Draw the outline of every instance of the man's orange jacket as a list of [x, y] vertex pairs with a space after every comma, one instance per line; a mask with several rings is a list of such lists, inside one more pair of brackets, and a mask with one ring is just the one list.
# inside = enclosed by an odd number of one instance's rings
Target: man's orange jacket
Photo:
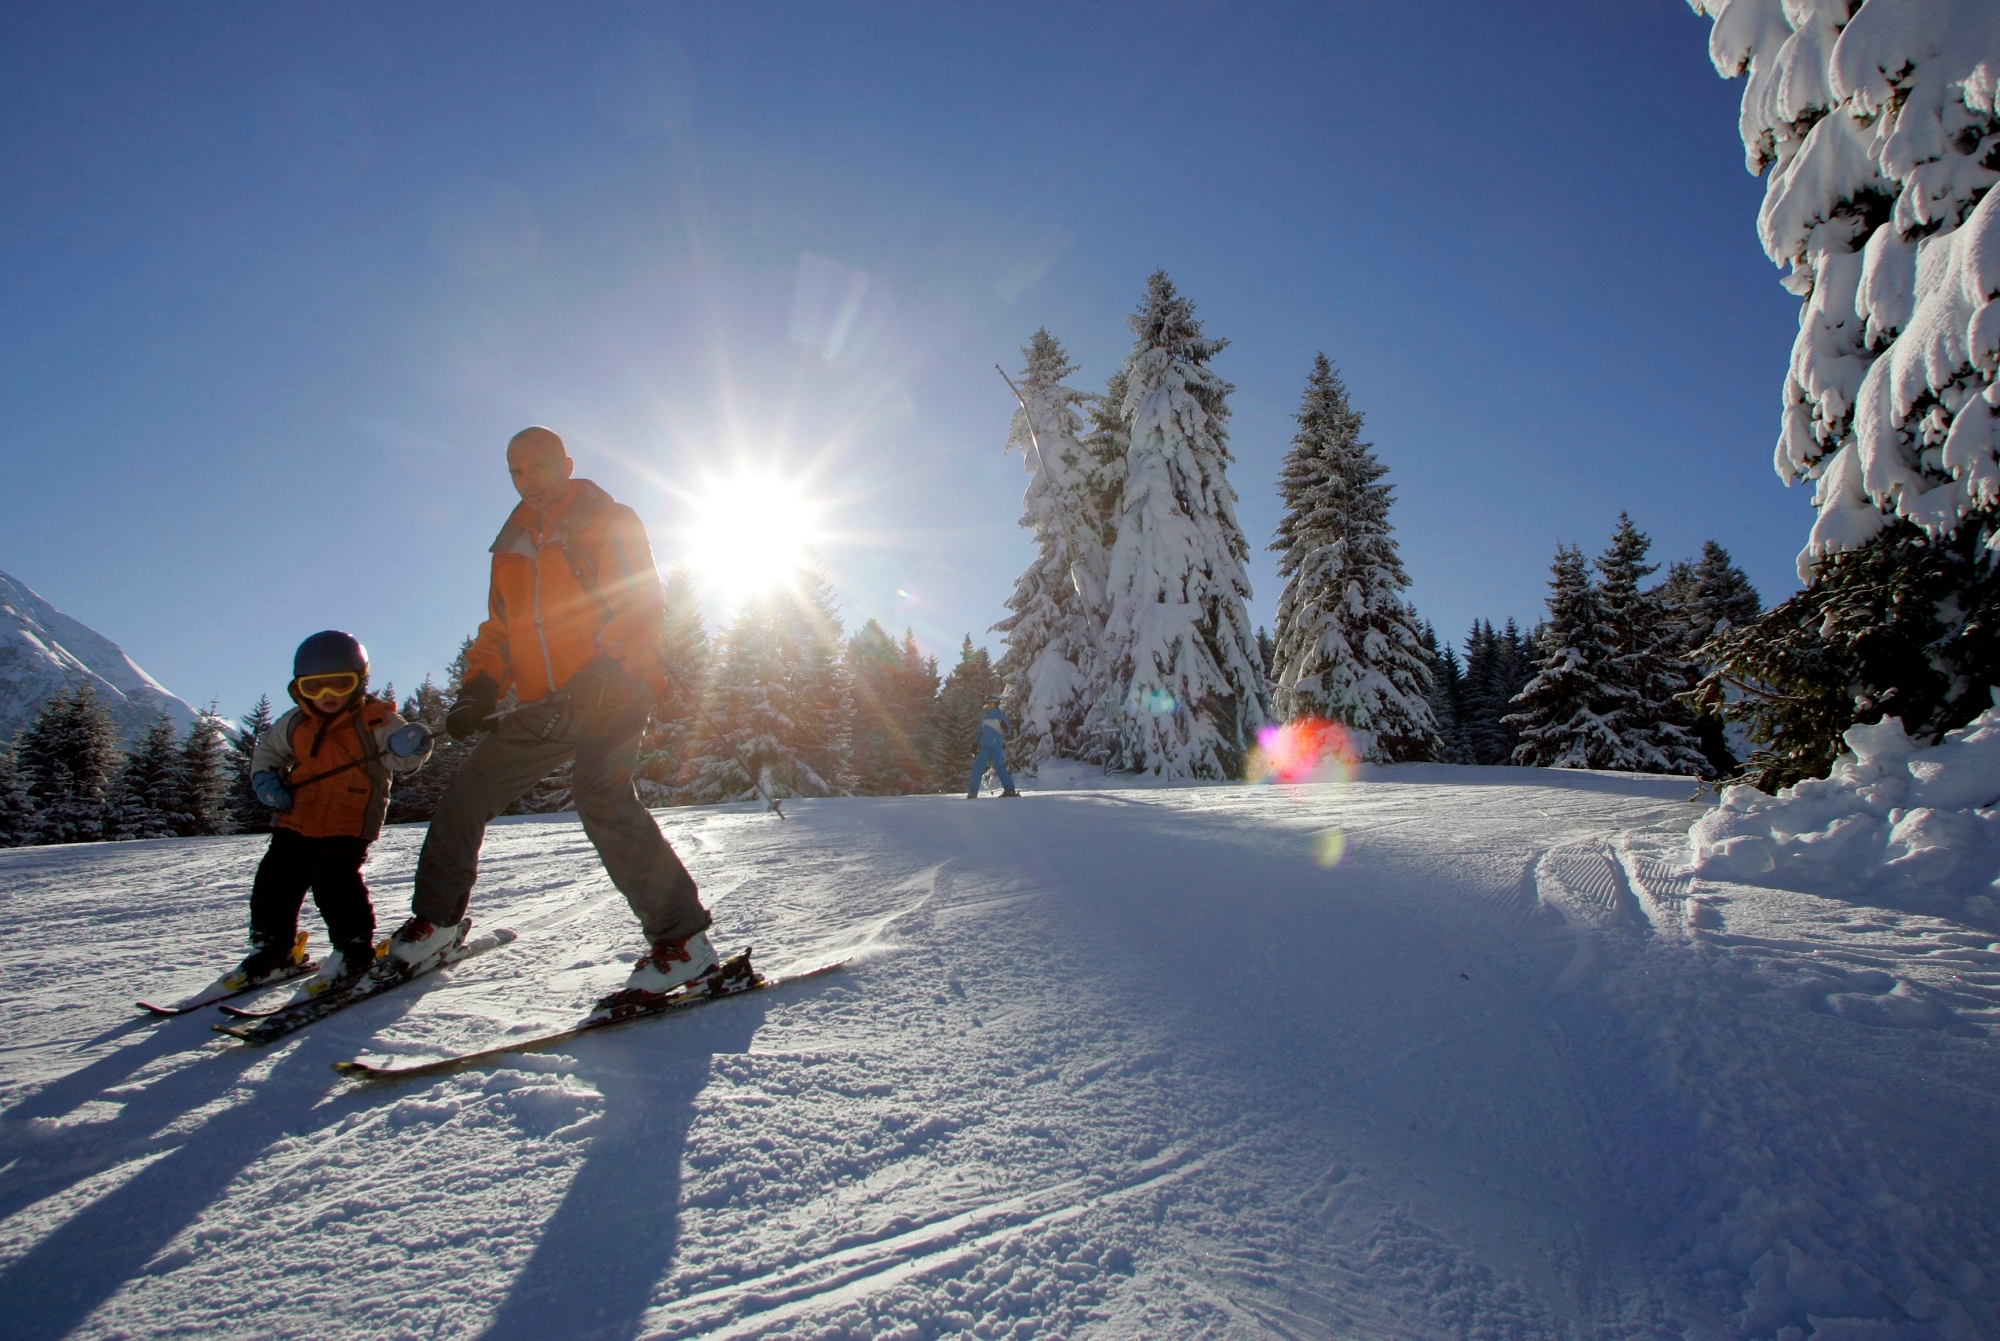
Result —
[[635, 513], [588, 480], [574, 480], [561, 500], [539, 516], [524, 503], [516, 507], [493, 544], [488, 619], [481, 624], [467, 659], [467, 680], [482, 672], [492, 677], [503, 695], [511, 685], [524, 703], [560, 690], [580, 667], [601, 654], [618, 663], [631, 678], [657, 691], [661, 687], [664, 596], [643, 526]]

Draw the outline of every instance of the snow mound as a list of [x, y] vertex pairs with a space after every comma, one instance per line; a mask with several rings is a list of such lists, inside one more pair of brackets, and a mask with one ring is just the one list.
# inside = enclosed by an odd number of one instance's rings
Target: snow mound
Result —
[[1790, 884], [1800, 880], [1835, 893], [1861, 891], [1925, 911], [1961, 915], [1982, 923], [1995, 921], [1994, 887], [2000, 872], [2000, 705], [1928, 748], [1911, 741], [1898, 718], [1852, 727], [1843, 736], [1850, 752], [1841, 754], [1829, 778], [1804, 781], [1771, 798], [1745, 785], [1727, 788], [1718, 807], [1696, 821], [1689, 834], [1689, 869], [1705, 876]]

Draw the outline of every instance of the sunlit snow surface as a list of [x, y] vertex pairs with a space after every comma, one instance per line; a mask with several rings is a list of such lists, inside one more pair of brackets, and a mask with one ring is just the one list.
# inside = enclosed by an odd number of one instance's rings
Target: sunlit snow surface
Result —
[[[739, 809], [660, 812], [714, 907], [720, 944], [755, 943], [768, 970], [856, 955], [840, 974], [592, 1038], [508, 1067], [389, 1087], [356, 1088], [327, 1069], [338, 1057], [423, 1057], [562, 1025], [623, 976], [635, 929], [572, 820], [542, 817], [493, 827], [473, 916], [522, 932], [515, 944], [258, 1052], [214, 1039], [210, 1015], [147, 1022], [129, 1004], [198, 987], [237, 954], [256, 838], [0, 852], [0, 1333], [10, 1337], [1252, 1337], [1994, 1337], [2000, 1275], [2000, 948], [1975, 927], [1815, 895], [1676, 878], [1690, 785], [1661, 779], [1413, 766], [1365, 771], [1355, 784], [1044, 792], [1015, 801], [918, 798], [786, 802], [786, 822]], [[401, 915], [420, 828], [386, 834], [369, 869], [385, 923]]]

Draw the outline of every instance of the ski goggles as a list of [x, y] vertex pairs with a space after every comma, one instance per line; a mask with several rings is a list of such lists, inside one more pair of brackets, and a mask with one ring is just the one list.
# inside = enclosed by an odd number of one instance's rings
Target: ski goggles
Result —
[[314, 700], [342, 697], [353, 693], [360, 687], [361, 676], [353, 670], [306, 675], [297, 678], [294, 684], [300, 697]]

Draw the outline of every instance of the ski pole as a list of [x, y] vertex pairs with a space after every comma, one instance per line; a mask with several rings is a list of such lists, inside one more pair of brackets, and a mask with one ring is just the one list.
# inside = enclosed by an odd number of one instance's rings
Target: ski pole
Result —
[[[302, 780], [294, 781], [286, 778], [283, 785], [289, 790], [294, 792], [325, 779], [389, 756], [393, 752], [383, 749]], [[417, 723], [417, 725], [425, 725], [428, 735], [428, 742], [435, 742], [438, 733], [430, 730], [427, 724]]]

